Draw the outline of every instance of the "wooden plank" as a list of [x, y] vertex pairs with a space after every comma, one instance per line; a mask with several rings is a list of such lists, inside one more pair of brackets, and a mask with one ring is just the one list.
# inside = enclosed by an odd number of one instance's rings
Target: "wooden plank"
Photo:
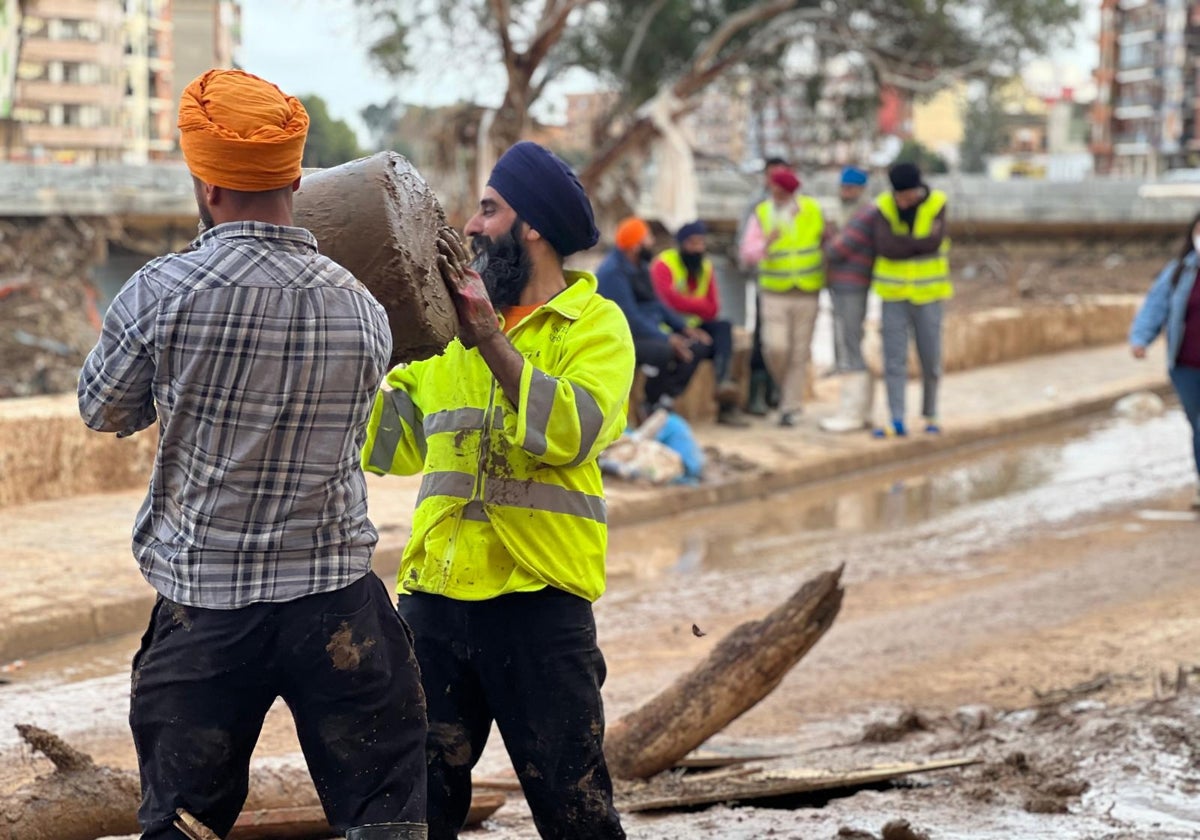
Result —
[[[228, 836], [228, 840], [322, 840], [337, 835], [329, 825], [323, 810], [320, 806], [302, 806], [242, 812]], [[506, 795], [498, 792], [474, 792], [465, 826], [479, 825], [506, 803]]]
[[669, 790], [655, 791], [666, 786], [650, 782], [644, 791], [624, 797], [620, 803], [621, 810], [627, 812], [659, 810], [738, 801], [747, 801], [813, 792], [864, 787], [909, 775], [968, 766], [979, 762], [976, 758], [955, 758], [928, 762], [881, 765], [844, 772], [807, 768], [760, 771], [748, 776], [720, 779], [706, 789], [696, 790], [697, 785], [674, 782]]
[[742, 754], [726, 753], [704, 750], [696, 750], [676, 763], [675, 768], [693, 770], [718, 769], [751, 763], [773, 760], [786, 757], [782, 754]]

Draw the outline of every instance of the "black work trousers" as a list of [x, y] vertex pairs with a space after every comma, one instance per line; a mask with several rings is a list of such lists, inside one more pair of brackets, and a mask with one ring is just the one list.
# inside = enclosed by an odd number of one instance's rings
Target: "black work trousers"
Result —
[[133, 666], [130, 721], [140, 768], [143, 796], [138, 816], [145, 838], [185, 838], [172, 824], [178, 807], [186, 809], [220, 836], [228, 834], [246, 800], [250, 759], [266, 715], [276, 697], [282, 697], [291, 710], [305, 758], [330, 824], [339, 831], [371, 823], [425, 823], [425, 704], [410, 634], [395, 612], [390, 595], [377, 576], [371, 574], [344, 588], [283, 603], [262, 603], [227, 611], [182, 606], [159, 596]]
[[625, 837], [613, 805], [612, 787], [602, 749], [604, 720], [600, 690], [607, 671], [598, 647], [591, 604], [582, 598], [551, 588], [537, 592], [512, 594], [473, 603], [427, 594], [401, 595], [398, 610], [412, 627], [429, 706], [428, 772], [430, 840], [455, 840], [467, 815], [471, 797], [471, 769], [477, 763], [495, 720], [518, 776], [541, 838], [548, 840], [611, 840]]
[[638, 366], [649, 366], [658, 370], [655, 375], [647, 377], [645, 388], [646, 403], [653, 409], [663, 397], [677, 398], [684, 392], [700, 362], [713, 356], [713, 345], [693, 340], [690, 344], [693, 360], [685, 362], [677, 359], [673, 348], [664, 335], [663, 339], [634, 339], [635, 359]]

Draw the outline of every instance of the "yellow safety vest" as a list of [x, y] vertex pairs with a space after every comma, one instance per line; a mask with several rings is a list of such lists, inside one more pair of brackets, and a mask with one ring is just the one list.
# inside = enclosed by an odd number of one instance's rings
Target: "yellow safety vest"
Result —
[[605, 591], [606, 503], [597, 456], [623, 433], [635, 365], [632, 337], [621, 309], [596, 293], [597, 280], [589, 273], [565, 271], [568, 287], [510, 331], [509, 339], [525, 359], [517, 406], [510, 402], [479, 353], [454, 340], [441, 356], [397, 367], [389, 373], [372, 407], [362, 459], [363, 468], [376, 474], [424, 475], [399, 574], [398, 590], [435, 593], [461, 600], [481, 600], [512, 592], [533, 591], [549, 585], [594, 601]]
[[[769, 245], [766, 256], [758, 265], [759, 286], [765, 291], [785, 292], [795, 289], [812, 293], [818, 292], [824, 285], [824, 266], [821, 245], [824, 229], [824, 220], [818, 201], [806, 196], [796, 198], [798, 211], [790, 227], [782, 230], [779, 238]], [[768, 237], [778, 226], [775, 222], [775, 210], [772, 200], [767, 200], [757, 205], [756, 214], [764, 237]]]
[[[690, 287], [688, 281], [689, 275], [678, 249], [668, 249], [659, 255], [659, 259], [671, 270], [675, 289], [682, 296], [699, 300], [707, 300], [714, 274], [714, 269], [711, 260], [706, 256], [702, 264], [701, 274], [693, 291]], [[702, 323], [702, 319], [695, 315], [680, 313], [689, 326], [696, 327]]]
[[[873, 289], [884, 301], [908, 301], [920, 305], [953, 297], [949, 260], [950, 238], [944, 235], [939, 250], [935, 253], [902, 259], [892, 259], [876, 255], [873, 270]], [[917, 238], [927, 238], [932, 235], [933, 222], [948, 202], [946, 194], [939, 190], [932, 190], [926, 200], [919, 205], [911, 231], [901, 219], [893, 194], [889, 192], [877, 197], [876, 205], [895, 234]]]

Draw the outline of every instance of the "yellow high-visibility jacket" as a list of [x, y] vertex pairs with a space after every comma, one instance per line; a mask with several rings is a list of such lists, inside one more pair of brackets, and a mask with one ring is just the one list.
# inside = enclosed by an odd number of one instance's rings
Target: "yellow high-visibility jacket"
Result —
[[[694, 290], [689, 287], [689, 272], [678, 249], [669, 249], [661, 253], [658, 257], [671, 272], [675, 289], [682, 297], [703, 301], [707, 299], [714, 276], [714, 267], [712, 261], [707, 257], [703, 260], [700, 277]], [[704, 322], [698, 315], [680, 313], [689, 327], [698, 327]]]
[[521, 376], [519, 404], [510, 403], [477, 349], [468, 351], [455, 339], [440, 357], [398, 366], [389, 373], [372, 407], [362, 461], [364, 469], [379, 474], [424, 475], [410, 536], [397, 581], [401, 590], [435, 593], [462, 600], [482, 600], [513, 592], [534, 591], [549, 585], [594, 601], [605, 591], [606, 505], [597, 456], [623, 433], [635, 365], [633, 343], [625, 317], [616, 305], [597, 294], [597, 280], [588, 273], [564, 271], [569, 286], [511, 330], [509, 339], [526, 360]]
[[[878, 256], [874, 260], [872, 289], [885, 301], [906, 301], [920, 305], [951, 298], [953, 294], [949, 262], [950, 240], [948, 236], [942, 238], [938, 252], [899, 260]], [[919, 205], [911, 231], [901, 218], [893, 193], [883, 193], [876, 201], [876, 205], [894, 233], [926, 239], [932, 235], [934, 221], [946, 206], [947, 196], [942, 190], [932, 190], [924, 202]]]
[[[766, 291], [782, 293], [796, 289], [808, 293], [817, 293], [823, 288], [825, 279], [823, 254], [821, 246], [824, 230], [824, 220], [820, 205], [809, 196], [796, 196], [797, 212], [790, 225], [781, 228], [779, 237], [767, 247], [766, 257], [758, 263], [759, 286]], [[759, 204], [755, 211], [765, 239], [780, 225], [776, 220], [777, 214], [772, 201], [768, 199]]]

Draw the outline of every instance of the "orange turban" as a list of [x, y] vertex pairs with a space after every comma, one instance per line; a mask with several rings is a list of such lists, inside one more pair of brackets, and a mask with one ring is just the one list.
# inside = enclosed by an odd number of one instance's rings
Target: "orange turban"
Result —
[[283, 188], [299, 178], [309, 118], [300, 100], [285, 94], [274, 84], [242, 71], [213, 69], [190, 82], [182, 94], [179, 113], [180, 144], [190, 172], [204, 183], [237, 191], [260, 192]]
[[642, 243], [651, 230], [645, 221], [635, 217], [628, 217], [619, 223], [616, 231], [615, 242], [618, 249], [625, 250], [630, 250]]

